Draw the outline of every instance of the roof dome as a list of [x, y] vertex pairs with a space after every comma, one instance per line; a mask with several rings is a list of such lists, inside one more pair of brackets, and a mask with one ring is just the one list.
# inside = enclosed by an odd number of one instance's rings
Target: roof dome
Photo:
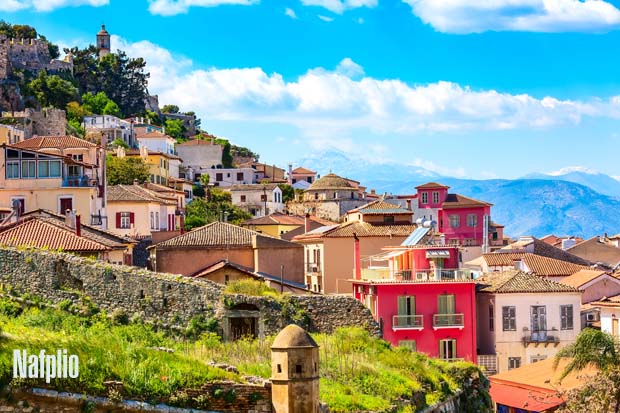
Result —
[[105, 26], [105, 24], [102, 24], [101, 26], [101, 30], [96, 34], [101, 35], [108, 35], [110, 34], [106, 31]]
[[320, 178], [313, 183], [309, 186], [308, 190], [314, 190], [337, 189], [350, 189], [354, 187], [345, 179], [332, 173], [330, 173]]
[[319, 347], [308, 333], [302, 328], [296, 325], [290, 324], [279, 333], [275, 339], [271, 347], [273, 349], [300, 348], [314, 348]]

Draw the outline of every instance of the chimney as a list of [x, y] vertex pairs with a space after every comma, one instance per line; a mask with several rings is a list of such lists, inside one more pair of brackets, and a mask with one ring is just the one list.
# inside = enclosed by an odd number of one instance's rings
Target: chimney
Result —
[[288, 178], [287, 176], [288, 185], [291, 185], [292, 187], [292, 165], [290, 162], [288, 165]]
[[65, 212], [65, 224], [70, 227], [70, 228], [75, 229], [75, 214], [72, 210], [68, 209]]
[[410, 211], [412, 210], [412, 203], [411, 199], [407, 199], [406, 202], [406, 209]]
[[78, 214], [76, 214], [75, 217], [75, 232], [78, 237], [81, 237], [81, 216]]
[[354, 275], [356, 280], [360, 280], [361, 278], [361, 269], [360, 248], [359, 239], [356, 234], [357, 233], [353, 233], [354, 239]]
[[305, 214], [304, 225], [304, 232], [306, 233], [310, 231], [310, 214], [308, 213]]
[[371, 189], [370, 192], [371, 195], [376, 195], [376, 191], [375, 189]]

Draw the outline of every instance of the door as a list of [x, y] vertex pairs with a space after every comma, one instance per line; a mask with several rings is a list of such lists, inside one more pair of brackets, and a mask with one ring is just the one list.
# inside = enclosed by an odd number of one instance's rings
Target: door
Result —
[[448, 325], [452, 325], [456, 323], [455, 317], [454, 315], [456, 310], [455, 307], [455, 295], [451, 294], [444, 294], [438, 296], [438, 306], [437, 325], [444, 326]]
[[531, 323], [532, 341], [542, 341], [546, 340], [546, 306], [531, 306]]
[[439, 358], [449, 360], [457, 358], [456, 343], [456, 339], [444, 339], [439, 341], [440, 346], [439, 351]]
[[72, 203], [72, 198], [60, 198], [60, 208], [59, 212], [61, 215], [65, 215], [66, 211], [69, 210], [73, 210]]
[[397, 327], [409, 327], [414, 326], [415, 304], [415, 296], [398, 296], [398, 310]]

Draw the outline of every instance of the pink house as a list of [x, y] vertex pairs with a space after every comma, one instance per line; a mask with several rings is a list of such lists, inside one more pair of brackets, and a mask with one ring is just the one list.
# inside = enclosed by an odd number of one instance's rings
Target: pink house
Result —
[[383, 260], [389, 263], [385, 267], [370, 267], [359, 272], [353, 282], [354, 297], [366, 305], [379, 323], [382, 329], [383, 338], [394, 345], [407, 346], [430, 356], [448, 360], [464, 359], [472, 362], [476, 362], [476, 315], [475, 284], [469, 271], [459, 269], [459, 251], [457, 246], [437, 245], [419, 245], [414, 233], [409, 239], [415, 239], [412, 243], [404, 242], [402, 246], [385, 248], [386, 252], [373, 258], [375, 262]]

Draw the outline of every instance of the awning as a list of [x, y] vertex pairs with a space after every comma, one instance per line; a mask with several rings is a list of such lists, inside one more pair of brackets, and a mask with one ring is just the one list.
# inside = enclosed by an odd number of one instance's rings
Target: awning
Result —
[[407, 251], [405, 250], [397, 250], [395, 251], [388, 251], [371, 256], [367, 257], [365, 257], [365, 260], [376, 261], [387, 261], [392, 258], [399, 256], [405, 253]]
[[532, 412], [543, 412], [556, 407], [564, 403], [563, 399], [558, 397], [557, 393], [552, 392], [540, 391], [519, 387], [515, 385], [501, 384], [491, 381], [490, 393], [492, 398], [495, 403]]
[[447, 250], [427, 250], [426, 253], [426, 258], [449, 258], [451, 253]]

